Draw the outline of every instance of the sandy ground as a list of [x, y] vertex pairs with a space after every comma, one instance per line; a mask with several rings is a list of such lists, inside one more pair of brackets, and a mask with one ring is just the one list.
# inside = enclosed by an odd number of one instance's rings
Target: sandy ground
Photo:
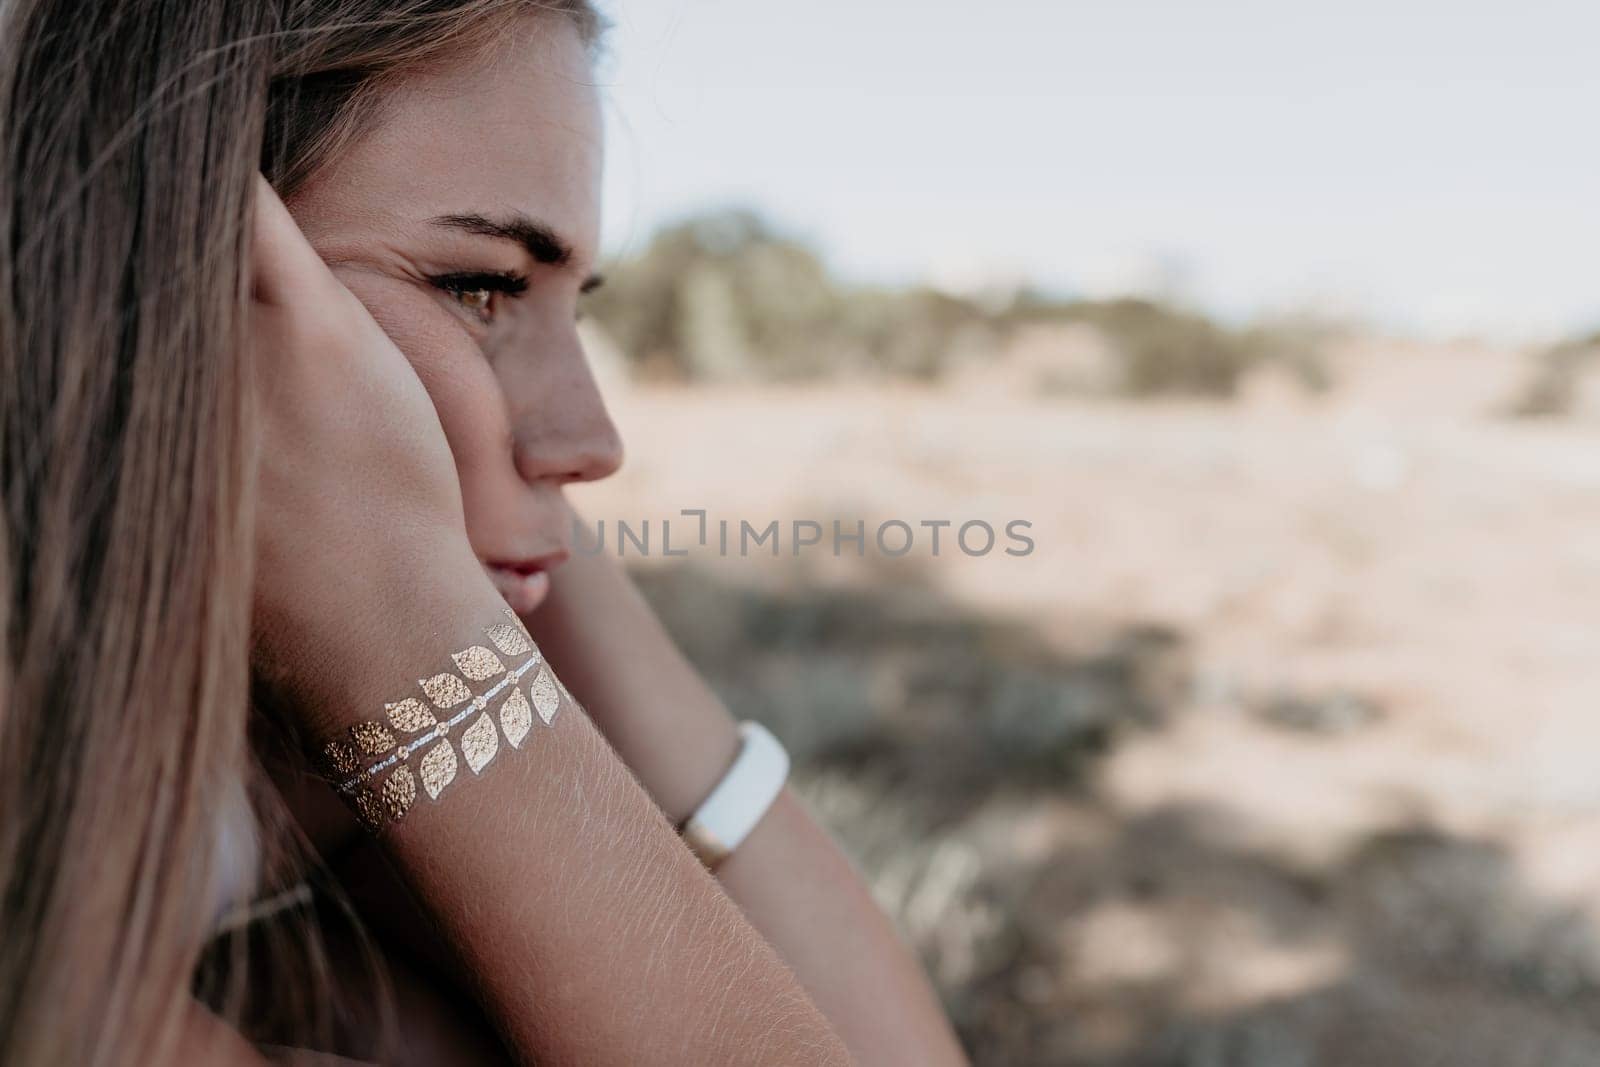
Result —
[[[729, 521], [860, 520], [1030, 521], [1031, 556], [930, 554], [925, 540], [899, 560], [807, 549], [798, 558], [718, 558], [713, 545], [637, 564], [664, 615], [731, 701], [751, 700], [795, 738], [808, 798], [859, 856], [877, 891], [928, 961], [977, 1060], [986, 1063], [1263, 1065], [1600, 1063], [1600, 681], [1600, 427], [1508, 421], [1490, 413], [1511, 394], [1522, 364], [1509, 352], [1369, 343], [1341, 352], [1340, 390], [1315, 402], [1263, 383], [1235, 406], [1131, 405], [1027, 397], [1002, 388], [621, 389], [611, 402], [630, 449], [623, 474], [577, 495], [590, 519], [674, 519], [674, 548], [688, 544], [690, 507]], [[964, 737], [990, 754], [964, 768], [929, 746]], [[814, 631], [773, 638], [770, 619], [807, 609]], [[928, 814], [959, 795], [960, 811]]]

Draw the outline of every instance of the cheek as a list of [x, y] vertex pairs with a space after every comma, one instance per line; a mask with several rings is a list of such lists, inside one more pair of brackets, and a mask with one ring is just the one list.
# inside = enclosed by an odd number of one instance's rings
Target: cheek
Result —
[[430, 396], [452, 449], [467, 499], [472, 499], [471, 483], [495, 475], [499, 465], [511, 469], [511, 437], [504, 394], [494, 372], [474, 340], [438, 301], [405, 282], [368, 277], [341, 277], [411, 364]]

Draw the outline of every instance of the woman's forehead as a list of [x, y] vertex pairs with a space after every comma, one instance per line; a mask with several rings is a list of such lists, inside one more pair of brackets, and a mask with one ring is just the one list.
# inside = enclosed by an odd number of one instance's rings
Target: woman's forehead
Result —
[[305, 193], [352, 216], [393, 214], [415, 220], [467, 214], [526, 216], [548, 221], [585, 254], [598, 239], [599, 187], [603, 156], [603, 134], [598, 97], [583, 41], [564, 19], [536, 19], [532, 27], [488, 54], [471, 56], [394, 83], [373, 127], [330, 160]]

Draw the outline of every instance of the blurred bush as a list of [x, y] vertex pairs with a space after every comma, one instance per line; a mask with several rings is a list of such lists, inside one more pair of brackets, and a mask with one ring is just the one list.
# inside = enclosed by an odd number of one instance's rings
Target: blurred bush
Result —
[[[1229, 328], [1198, 313], [1144, 299], [1128, 298], [1106, 301], [1054, 301], [1025, 292], [1006, 313], [1003, 320], [1012, 330], [1050, 323], [1092, 328], [1108, 343], [1110, 360], [1095, 390], [1128, 397], [1171, 396], [1231, 397], [1251, 373], [1270, 366], [1283, 371], [1310, 391], [1322, 391], [1332, 382], [1322, 350], [1334, 332], [1331, 326], [1301, 319], [1285, 319], [1244, 329]], [[1063, 391], [1084, 391], [1085, 382], [1071, 377], [1051, 383]]]
[[642, 253], [613, 266], [606, 287], [592, 296], [591, 313], [644, 380], [698, 382], [780, 382], [843, 378], [941, 380], [958, 372], [983, 372], [1008, 363], [1026, 363], [1024, 387], [1036, 392], [1082, 392], [1126, 396], [1229, 397], [1257, 367], [1273, 364], [1310, 389], [1328, 384], [1320, 353], [1323, 334], [1298, 322], [1238, 330], [1197, 313], [1138, 298], [1103, 301], [1064, 300], [1026, 289], [997, 304], [924, 287], [893, 288], [848, 284], [832, 276], [816, 253], [748, 211], [729, 210], [689, 218], [660, 230]]
[[614, 266], [590, 305], [592, 315], [632, 361], [639, 376], [654, 380], [707, 381], [789, 381], [858, 376], [935, 377], [963, 352], [975, 352], [993, 343], [1000, 327], [971, 303], [926, 289], [896, 290], [846, 287], [837, 282], [810, 248], [780, 235], [752, 212], [728, 211], [689, 219], [658, 231], [643, 254]]
[[1534, 370], [1529, 381], [1511, 405], [1511, 414], [1526, 417], [1567, 416], [1600, 412], [1600, 332], [1588, 337], [1555, 345], [1536, 353]]

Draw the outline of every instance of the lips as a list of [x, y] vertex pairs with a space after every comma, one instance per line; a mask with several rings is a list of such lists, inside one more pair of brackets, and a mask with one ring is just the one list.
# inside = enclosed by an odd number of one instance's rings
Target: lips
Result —
[[567, 558], [568, 553], [562, 551], [528, 559], [513, 561], [494, 560], [484, 564], [486, 571], [509, 606], [519, 615], [531, 614], [542, 602], [550, 591], [550, 570], [557, 566]]

